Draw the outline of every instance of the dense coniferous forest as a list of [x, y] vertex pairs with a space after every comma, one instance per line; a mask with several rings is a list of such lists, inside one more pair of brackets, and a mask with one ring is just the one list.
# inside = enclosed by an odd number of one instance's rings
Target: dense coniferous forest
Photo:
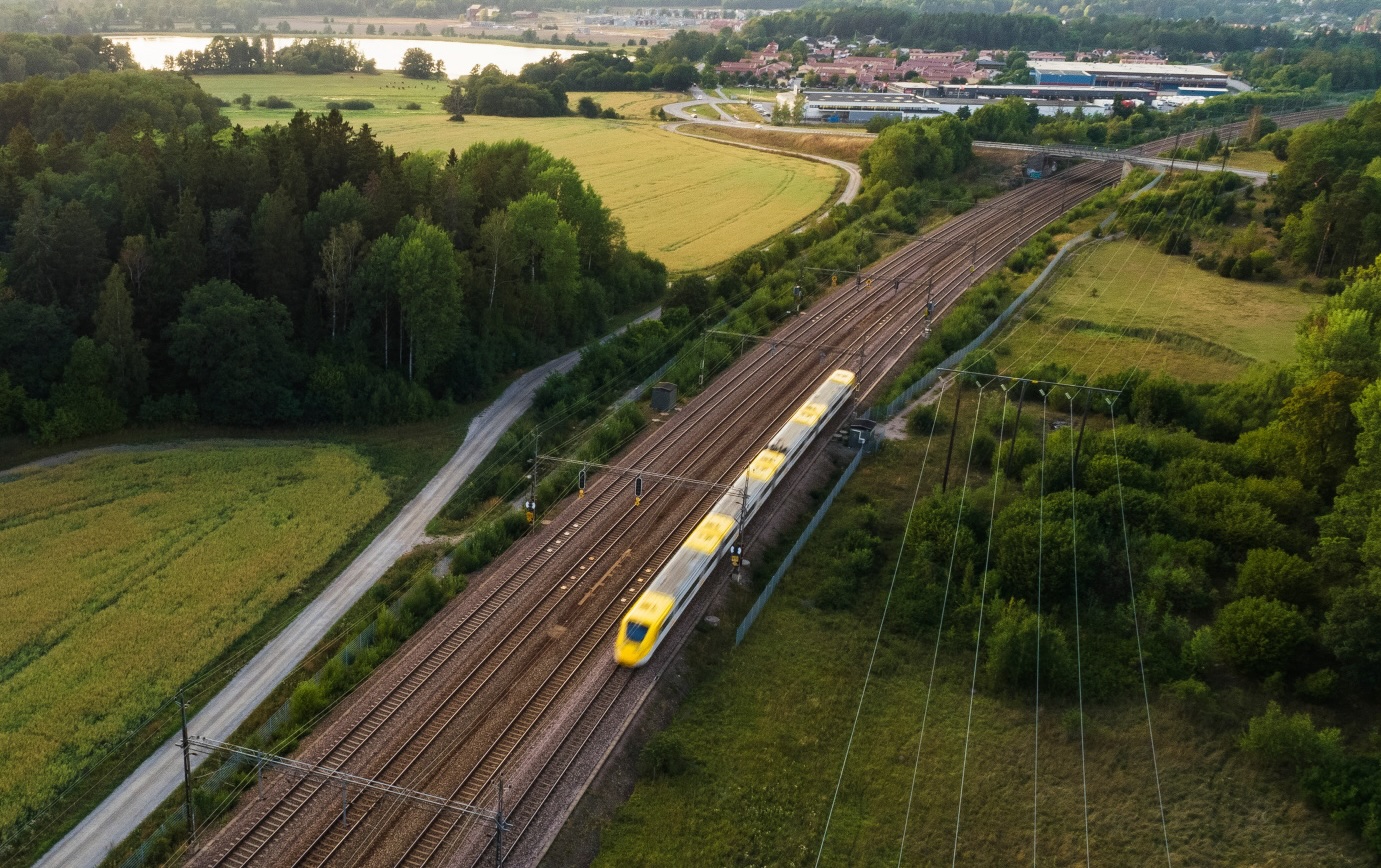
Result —
[[0, 264], [0, 428], [52, 441], [117, 427], [127, 420], [198, 419], [241, 426], [304, 421], [390, 422], [438, 412], [447, 400], [478, 396], [504, 374], [600, 334], [608, 314], [658, 296], [666, 282], [662, 265], [625, 247], [619, 224], [569, 163], [521, 141], [479, 145], [444, 161], [422, 154], [400, 155], [377, 141], [366, 124], [356, 129], [334, 112], [250, 132], [230, 127], [212, 98], [178, 75], [130, 70], [41, 78], [0, 87]]

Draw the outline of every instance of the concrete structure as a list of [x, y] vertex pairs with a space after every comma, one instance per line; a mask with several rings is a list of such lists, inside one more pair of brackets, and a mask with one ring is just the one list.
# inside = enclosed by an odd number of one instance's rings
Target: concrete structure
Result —
[[1155, 63], [1102, 63], [1055, 61], [1033, 61], [1029, 64], [1035, 84], [1116, 88], [1121, 87], [1136, 87], [1154, 90], [1188, 88], [1203, 88], [1226, 90], [1229, 77], [1227, 73], [1201, 66]]
[[[804, 120], [813, 122], [862, 124], [876, 117], [911, 120], [957, 113], [964, 107], [972, 113], [991, 103], [992, 99], [976, 98], [929, 98], [910, 93], [887, 92], [879, 93], [852, 93], [825, 91], [807, 91], [803, 93], [805, 99]], [[1086, 112], [1093, 114], [1106, 113], [1108, 106], [1096, 106], [1060, 101], [1027, 99], [1028, 103], [1036, 106], [1040, 116], [1048, 117], [1083, 106]]]
[[833, 123], [865, 123], [875, 117], [914, 119], [937, 116], [945, 111], [934, 101], [903, 93], [853, 93], [822, 91], [807, 91], [803, 93], [805, 101], [804, 120]]

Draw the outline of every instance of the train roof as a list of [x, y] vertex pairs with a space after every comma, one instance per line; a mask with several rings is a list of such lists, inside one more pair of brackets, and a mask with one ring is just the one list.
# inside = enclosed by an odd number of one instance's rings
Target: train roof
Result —
[[822, 416], [828, 409], [828, 405], [815, 402], [808, 402], [799, 408], [792, 418], [791, 422], [807, 426], [814, 426], [818, 424]]
[[746, 474], [750, 480], [757, 482], [766, 482], [771, 480], [786, 460], [786, 456], [782, 452], [771, 449], [764, 449], [758, 453], [747, 469]]
[[829, 381], [842, 385], [851, 386], [855, 383], [855, 374], [851, 371], [844, 369], [836, 369], [829, 378]]
[[710, 513], [699, 523], [685, 541], [684, 546], [704, 554], [711, 555], [717, 552], [724, 539], [733, 529], [736, 522], [732, 517], [718, 513]]
[[635, 603], [628, 611], [626, 618], [642, 623], [651, 624], [659, 623], [671, 610], [675, 602], [673, 597], [656, 591], [649, 590], [641, 595]]

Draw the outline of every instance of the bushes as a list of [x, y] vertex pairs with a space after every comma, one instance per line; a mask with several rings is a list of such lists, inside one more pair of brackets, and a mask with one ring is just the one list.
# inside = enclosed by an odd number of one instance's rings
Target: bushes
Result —
[[[333, 101], [326, 104], [327, 109], [336, 111], [343, 110], [357, 111], [373, 109], [375, 106], [373, 102], [363, 99], [350, 99], [338, 102]], [[414, 103], [411, 105], [418, 105]]]
[[1216, 645], [1225, 661], [1249, 673], [1262, 676], [1288, 668], [1302, 645], [1309, 640], [1310, 631], [1307, 623], [1297, 610], [1279, 601], [1256, 597], [1244, 597], [1223, 607], [1215, 622]]
[[271, 94], [270, 96], [256, 102], [256, 105], [262, 108], [273, 109], [291, 109], [295, 108], [294, 103]]

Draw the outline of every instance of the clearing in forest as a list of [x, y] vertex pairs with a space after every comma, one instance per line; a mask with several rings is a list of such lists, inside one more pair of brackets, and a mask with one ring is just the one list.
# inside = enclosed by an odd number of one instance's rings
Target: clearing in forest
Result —
[[1296, 325], [1319, 299], [1285, 283], [1239, 281], [1197, 268], [1188, 258], [1164, 255], [1145, 242], [1121, 240], [1093, 244], [1076, 253], [1049, 287], [1038, 293], [989, 343], [1001, 372], [1019, 377], [1051, 361], [1094, 379], [1136, 366], [1151, 373], [1162, 371], [1191, 382], [1230, 381], [1251, 363], [1284, 363], [1293, 360]]
[[211, 664], [335, 555], [389, 502], [385, 484], [357, 452], [340, 446], [288, 445], [175, 449], [94, 455], [65, 464], [0, 477], [0, 559], [5, 613], [0, 629], [0, 830], [49, 798], [191, 678]]
[[[618, 92], [589, 94], [599, 103], [624, 115], [625, 119], [467, 117], [464, 123], [451, 122], [438, 103], [449, 87], [444, 82], [408, 80], [395, 73], [300, 76], [291, 74], [198, 76], [197, 82], [210, 93], [228, 101], [248, 92], [255, 102], [273, 94], [313, 114], [327, 111], [327, 103], [358, 99], [374, 103], [375, 109], [341, 112], [355, 127], [367, 123], [381, 141], [401, 151], [463, 151], [473, 142], [524, 139], [570, 160], [624, 225], [629, 245], [661, 260], [673, 271], [706, 268], [792, 227], [829, 203], [843, 179], [839, 170], [812, 161], [721, 146], [666, 132], [650, 116], [650, 111], [680, 95]], [[247, 111], [234, 107], [223, 110], [228, 118], [248, 129], [276, 122], [286, 123], [295, 111], [255, 108]], [[571, 93], [572, 107], [583, 94]], [[419, 109], [402, 108], [411, 102]]]

